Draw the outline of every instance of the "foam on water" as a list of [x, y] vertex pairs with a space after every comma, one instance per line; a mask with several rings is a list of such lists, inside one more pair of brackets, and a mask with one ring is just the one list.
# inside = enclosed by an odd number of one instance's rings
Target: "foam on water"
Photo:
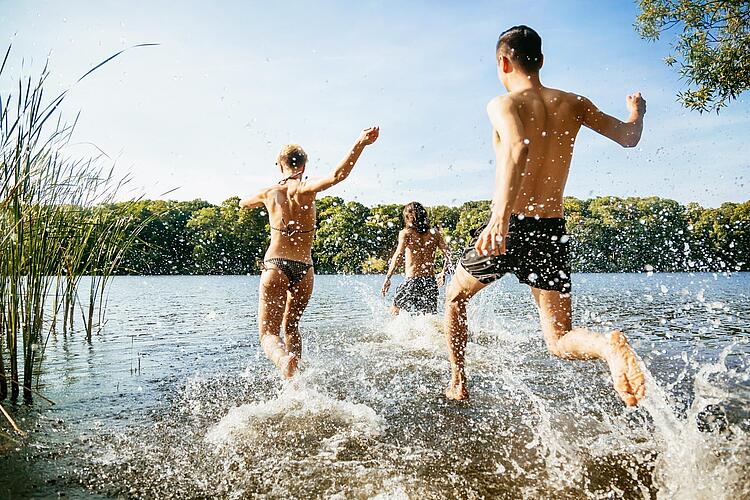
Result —
[[[75, 416], [120, 404], [117, 409], [83, 421], [83, 425], [42, 423], [54, 429], [76, 429], [65, 451], [51, 457], [55, 463], [70, 462], [65, 481], [105, 495], [134, 498], [245, 497], [420, 498], [750, 498], [750, 400], [748, 346], [742, 315], [749, 310], [747, 301], [719, 295], [709, 287], [701, 296], [712, 307], [686, 308], [686, 296], [656, 295], [648, 310], [655, 317], [628, 321], [635, 310], [621, 298], [622, 278], [613, 278], [617, 294], [600, 287], [594, 295], [578, 294], [579, 319], [602, 331], [623, 323], [646, 368], [648, 396], [638, 409], [626, 409], [614, 393], [608, 371], [602, 362], [567, 362], [550, 356], [542, 339], [534, 305], [527, 291], [504, 286], [484, 290], [470, 305], [470, 341], [466, 350], [471, 399], [468, 403], [449, 402], [441, 395], [450, 374], [440, 316], [388, 316], [387, 303], [377, 296], [378, 279], [336, 277], [335, 288], [322, 286], [303, 324], [304, 371], [291, 382], [283, 382], [243, 326], [248, 319], [238, 322], [234, 336], [218, 337], [208, 344], [196, 339], [220, 330], [218, 325], [199, 323], [191, 344], [182, 344], [188, 368], [181, 372], [155, 372], [151, 381], [139, 376], [131, 392], [85, 401]], [[231, 320], [219, 297], [215, 301], [201, 295], [207, 306], [195, 312], [197, 318], [206, 318], [206, 311], [217, 311], [217, 323]], [[40, 463], [50, 457], [40, 447], [21, 463]], [[707, 326], [706, 341], [693, 339], [698, 324]], [[738, 340], [722, 334], [729, 327]], [[670, 284], [669, 290], [690, 287]], [[670, 319], [666, 327], [658, 317]]]
[[345, 439], [361, 437], [370, 438], [380, 435], [385, 427], [385, 421], [378, 416], [374, 410], [366, 405], [333, 398], [312, 387], [303, 375], [294, 380], [286, 383], [275, 398], [268, 401], [245, 404], [231, 409], [206, 435], [206, 442], [223, 447], [254, 446], [258, 441], [268, 439], [268, 429], [281, 427], [282, 431], [309, 428], [326, 428], [334, 433], [322, 440], [321, 453], [335, 457], [337, 449]]
[[[586, 401], [599, 417], [598, 425], [590, 429], [595, 436], [576, 436], [575, 429], [559, 425], [565, 418], [555, 404], [541, 396], [498, 357], [529, 347], [529, 335], [539, 335], [534, 326], [524, 322], [509, 323], [501, 318], [487, 305], [493, 298], [473, 303], [470, 311], [472, 336], [480, 343], [470, 342], [467, 350], [493, 356], [498, 362], [495, 367], [506, 388], [526, 398], [535, 417], [521, 419], [534, 430], [525, 446], [543, 458], [550, 488], [562, 493], [579, 487], [591, 457], [604, 459], [621, 454], [631, 455], [634, 465], [622, 471], [632, 478], [633, 493], [648, 499], [656, 491], [658, 498], [726, 498], [750, 496], [749, 470], [750, 442], [747, 429], [727, 424], [721, 407], [738, 403], [737, 383], [748, 380], [744, 369], [727, 369], [726, 360], [734, 346], [726, 347], [714, 363], [689, 359], [685, 353], [686, 366], [673, 384], [663, 389], [645, 364], [648, 394], [639, 410], [625, 410], [614, 415], [595, 401]], [[403, 315], [383, 323], [384, 340], [400, 348], [444, 356], [445, 344], [439, 317]], [[667, 392], [686, 378], [693, 378], [693, 393], [688, 396], [689, 405], [686, 411]], [[500, 352], [485, 345], [488, 339], [501, 344], [510, 351]], [[640, 477], [643, 465], [654, 472], [651, 479]], [[476, 369], [487, 364], [468, 358], [467, 365]], [[615, 486], [611, 486], [609, 494], [631, 496]], [[516, 470], [531, 474], [524, 464], [515, 462]], [[524, 489], [527, 494], [540, 494], [536, 487]], [[734, 383], [732, 391], [726, 390], [727, 382]], [[605, 374], [606, 386], [611, 387], [609, 377]], [[506, 468], [500, 465], [497, 472], [505, 472]], [[564, 372], [579, 364], [573, 362]], [[565, 376], [558, 381], [566, 384]]]
[[383, 323], [381, 328], [385, 338], [382, 340], [391, 344], [393, 348], [399, 348], [414, 351], [427, 351], [431, 353], [439, 352], [444, 354], [446, 347], [443, 331], [442, 318], [435, 315], [419, 315], [413, 316], [403, 313]]
[[656, 484], [659, 490], [659, 498], [677, 498], [706, 499], [723, 498], [729, 491], [734, 498], [746, 498], [750, 496], [750, 437], [746, 429], [727, 422], [721, 406], [733, 403], [733, 395], [722, 387], [719, 375], [732, 379], [740, 379], [742, 374], [726, 366], [727, 358], [734, 346], [729, 346], [724, 349], [716, 362], [695, 366], [693, 399], [684, 415], [680, 416], [669, 395], [647, 371], [648, 387], [652, 395], [644, 401], [643, 406], [653, 420], [654, 435], [659, 453], [654, 469]]

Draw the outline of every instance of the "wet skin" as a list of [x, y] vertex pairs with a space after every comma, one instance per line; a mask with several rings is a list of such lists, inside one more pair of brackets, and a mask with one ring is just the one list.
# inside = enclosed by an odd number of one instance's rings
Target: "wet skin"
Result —
[[[262, 190], [253, 196], [239, 202], [241, 208], [267, 208], [271, 229], [271, 240], [264, 257], [265, 267], [260, 279], [258, 328], [264, 352], [286, 379], [295, 375], [302, 352], [302, 339], [299, 332], [299, 323], [312, 293], [314, 281], [311, 252], [314, 239], [316, 218], [315, 201], [317, 194], [337, 184], [347, 178], [365, 147], [375, 142], [379, 135], [379, 127], [371, 127], [363, 131], [348, 154], [328, 176], [318, 180], [301, 181], [306, 165], [293, 168], [285, 164], [280, 165], [282, 180], [277, 184]], [[289, 277], [278, 267], [268, 259], [286, 259], [311, 265], [299, 282], [290, 284]]]
[[[497, 166], [490, 222], [479, 236], [474, 249], [483, 255], [504, 255], [510, 216], [516, 214], [532, 217], [563, 217], [563, 191], [567, 182], [576, 136], [583, 125], [626, 147], [634, 147], [640, 139], [646, 106], [639, 92], [626, 97], [629, 118], [623, 122], [598, 110], [587, 98], [572, 93], [545, 87], [541, 84], [538, 73], [528, 74], [515, 67], [511, 58], [498, 54], [498, 75], [509, 93], [491, 100], [486, 109], [492, 126], [492, 136]], [[602, 359], [608, 363], [617, 395], [628, 405], [636, 405], [645, 395], [644, 377], [634, 353], [623, 334], [617, 330], [606, 335], [571, 326], [572, 310], [570, 294], [531, 288], [537, 305], [544, 338], [551, 353], [564, 359]], [[464, 368], [467, 328], [466, 305], [471, 298], [486, 286], [459, 267], [446, 293], [446, 312], [445, 323], [451, 367], [451, 379], [445, 393], [449, 399], [462, 400], [469, 396]]]
[[[435, 275], [435, 265], [436, 251], [440, 248], [445, 260], [443, 270], [437, 278], [438, 287], [443, 287], [446, 271], [451, 267], [450, 252], [443, 236], [439, 229], [433, 228], [421, 234], [413, 228], [407, 227], [399, 232], [397, 247], [390, 261], [389, 269], [381, 289], [381, 293], [384, 297], [391, 286], [391, 277], [398, 268], [405, 256], [405, 274], [406, 278], [415, 277], [430, 277]], [[400, 311], [394, 304], [391, 308], [391, 313], [396, 316]]]

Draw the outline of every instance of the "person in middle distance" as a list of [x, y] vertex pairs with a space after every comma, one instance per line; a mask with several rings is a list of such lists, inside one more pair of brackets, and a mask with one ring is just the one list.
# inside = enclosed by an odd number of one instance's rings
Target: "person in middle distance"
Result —
[[[381, 290], [383, 297], [389, 291], [391, 278], [400, 265], [405, 253], [405, 282], [398, 287], [395, 293], [391, 312], [395, 317], [402, 309], [410, 313], [437, 314], [438, 288], [444, 285], [446, 272], [451, 266], [450, 252], [443, 236], [438, 228], [431, 227], [427, 212], [419, 202], [411, 202], [405, 206], [403, 211], [404, 227], [398, 234], [398, 246], [391, 259], [386, 278]], [[443, 271], [435, 278], [435, 258], [438, 247], [441, 251], [444, 259]]]

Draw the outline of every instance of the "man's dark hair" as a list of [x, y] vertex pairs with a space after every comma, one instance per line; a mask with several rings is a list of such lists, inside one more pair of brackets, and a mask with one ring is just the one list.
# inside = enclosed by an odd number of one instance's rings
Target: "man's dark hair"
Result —
[[499, 38], [496, 47], [496, 55], [504, 55], [512, 59], [521, 69], [527, 73], [538, 72], [542, 64], [542, 40], [538, 33], [530, 27], [523, 25], [511, 27], [502, 33]]
[[406, 227], [415, 229], [419, 233], [425, 233], [430, 229], [430, 225], [428, 215], [426, 209], [419, 202], [411, 202], [404, 207], [403, 216]]

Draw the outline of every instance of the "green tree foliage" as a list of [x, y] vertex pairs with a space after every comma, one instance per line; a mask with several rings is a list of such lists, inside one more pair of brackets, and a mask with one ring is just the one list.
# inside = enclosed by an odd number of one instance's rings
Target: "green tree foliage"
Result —
[[741, 204], [725, 203], [720, 206], [722, 207], [702, 210], [696, 206], [690, 206], [688, 210], [688, 220], [689, 226], [694, 236], [693, 242], [695, 260], [688, 263], [689, 267], [708, 268], [719, 270], [750, 269], [750, 222], [750, 201]]
[[682, 78], [688, 83], [688, 89], [678, 94], [678, 98], [685, 107], [700, 111], [718, 110], [750, 88], [750, 2], [743, 0], [639, 0], [640, 13], [636, 21], [636, 28], [642, 37], [651, 40], [658, 40], [663, 33], [673, 30], [678, 32], [676, 40], [672, 45], [674, 51], [665, 60], [669, 66], [678, 65]]
[[376, 264], [378, 261], [387, 263], [396, 247], [398, 234], [403, 227], [403, 220], [402, 216], [403, 206], [392, 204], [387, 205], [378, 205], [372, 208], [366, 222], [367, 233], [367, 239], [369, 246], [369, 255], [377, 261], [371, 264]]
[[350, 274], [361, 272], [362, 263], [368, 258], [371, 247], [371, 243], [368, 239], [366, 222], [370, 214], [369, 208], [357, 202], [344, 203], [339, 197], [332, 200], [328, 197], [322, 199], [318, 207], [318, 229], [313, 249], [316, 266], [321, 272], [328, 273], [338, 272]]
[[194, 269], [192, 256], [193, 248], [187, 240], [186, 225], [195, 212], [210, 206], [207, 202], [200, 200], [181, 202], [157, 200], [153, 201], [146, 200], [131, 204], [133, 222], [147, 221], [140, 234], [140, 239], [124, 259], [120, 272], [132, 272], [138, 274], [191, 274]]
[[270, 229], [262, 209], [240, 210], [238, 197], [233, 197], [224, 201], [221, 206], [209, 206], [194, 212], [187, 224], [188, 242], [192, 249], [193, 274], [243, 274], [257, 272], [268, 240], [267, 234]]
[[459, 209], [459, 216], [454, 230], [449, 234], [451, 241], [451, 249], [455, 251], [459, 251], [470, 243], [472, 239], [471, 234], [472, 230], [482, 225], [488, 218], [490, 214], [490, 201], [471, 201], [463, 204]]
[[688, 234], [688, 224], [685, 214], [685, 208], [674, 201], [657, 198], [625, 198], [602, 197], [582, 202], [569, 198], [564, 201], [568, 217], [567, 227], [572, 239], [573, 267], [594, 272], [633, 272], [651, 268], [663, 271], [678, 271], [686, 268], [686, 261], [689, 257]]
[[[710, 271], [750, 271], [750, 201], [740, 204], [727, 202], [718, 208], [704, 208], [694, 203], [683, 205], [669, 199], [601, 197], [585, 200], [567, 197], [564, 202], [568, 231], [571, 237], [572, 265], [575, 272]], [[119, 208], [117, 213], [127, 213], [131, 224], [144, 226], [138, 243], [129, 250], [118, 272], [148, 274], [236, 274], [257, 273], [270, 236], [267, 215], [264, 209], [242, 210], [238, 208], [238, 198], [232, 197], [217, 206], [198, 200], [188, 202], [150, 201], [131, 203]], [[402, 205], [386, 204], [369, 207], [337, 197], [324, 197], [316, 202], [318, 230], [313, 248], [313, 259], [318, 273], [382, 273], [396, 246], [398, 232], [403, 226]], [[489, 201], [472, 201], [457, 207], [427, 207], [431, 222], [442, 229], [456, 258], [471, 241], [471, 231], [482, 225], [490, 213]]]

